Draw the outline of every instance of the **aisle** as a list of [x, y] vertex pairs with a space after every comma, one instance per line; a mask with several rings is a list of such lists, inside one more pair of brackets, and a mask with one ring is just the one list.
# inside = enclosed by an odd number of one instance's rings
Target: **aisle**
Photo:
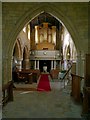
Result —
[[70, 86], [66, 86], [66, 88], [61, 90], [51, 90], [50, 92], [46, 92], [30, 91], [25, 92], [21, 91], [14, 91], [14, 102], [11, 102], [6, 105], [3, 109], [3, 114], [2, 114], [4, 118], [81, 118], [81, 106], [76, 104], [73, 102], [71, 97], [70, 96]]
[[37, 91], [51, 91], [50, 83], [49, 79], [48, 74], [41, 74], [39, 82], [37, 87]]

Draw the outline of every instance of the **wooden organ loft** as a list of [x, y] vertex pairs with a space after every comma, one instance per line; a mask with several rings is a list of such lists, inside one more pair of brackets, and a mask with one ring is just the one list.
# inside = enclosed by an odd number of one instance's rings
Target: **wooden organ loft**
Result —
[[34, 29], [34, 33], [35, 37], [34, 35], [35, 38], [33, 46], [31, 46], [30, 57], [31, 68], [34, 67], [33, 69], [40, 69], [41, 73], [42, 72], [44, 64], [46, 64], [48, 71], [49, 72], [51, 71], [49, 70], [56, 69], [58, 65], [58, 69], [59, 68], [58, 64], [60, 61], [60, 51], [58, 50], [56, 50], [56, 41], [57, 41], [56, 37], [57, 39], [56, 30], [57, 32], [56, 28], [57, 30], [56, 26], [53, 26], [46, 22], [45, 22], [40, 25], [35, 26]]

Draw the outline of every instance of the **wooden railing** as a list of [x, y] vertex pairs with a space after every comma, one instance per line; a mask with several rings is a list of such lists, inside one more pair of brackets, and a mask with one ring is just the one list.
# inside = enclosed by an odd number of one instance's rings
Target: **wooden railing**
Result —
[[2, 86], [2, 106], [4, 106], [7, 102], [12, 101], [13, 101], [13, 82], [11, 81], [10, 80], [7, 84], [3, 85]]
[[[63, 74], [61, 78], [60, 76], [60, 80], [64, 83], [64, 87], [65, 89], [65, 84], [66, 80], [65, 79], [66, 77], [69, 73], [72, 67], [72, 65], [71, 65], [68, 70], [63, 71], [63, 73], [61, 74]], [[70, 79], [68, 78], [67, 78], [68, 80]]]
[[71, 87], [72, 85], [71, 94], [72, 98], [73, 97], [76, 102], [80, 102], [82, 98], [81, 97], [81, 93], [82, 95], [81, 90], [81, 80], [85, 78], [74, 74], [71, 74], [72, 78], [72, 82]]
[[72, 68], [72, 64], [67, 71], [66, 71], [61, 79], [64, 80], [67, 75], [71, 69]]

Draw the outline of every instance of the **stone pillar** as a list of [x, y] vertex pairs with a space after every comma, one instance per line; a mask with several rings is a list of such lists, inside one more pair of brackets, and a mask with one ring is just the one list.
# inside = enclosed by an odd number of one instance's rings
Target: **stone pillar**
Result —
[[67, 67], [67, 60], [65, 58], [64, 63], [64, 70], [65, 70], [69, 69]]
[[28, 40], [28, 25], [26, 25], [26, 30], [27, 38]]
[[23, 70], [22, 69], [22, 60], [24, 59], [17, 59], [17, 65], [16, 65], [19, 71]]
[[10, 81], [12, 80], [12, 60], [13, 60], [12, 56], [7, 57], [9, 56], [3, 56], [2, 67], [2, 72], [3, 70], [2, 75], [2, 84], [6, 84]]
[[61, 69], [61, 59], [59, 63], [60, 71]]
[[90, 87], [90, 54], [86, 54], [85, 59], [85, 86]]
[[56, 60], [54, 60], [54, 69], [56, 69]]
[[85, 75], [85, 54], [82, 54], [81, 57], [82, 62], [81, 63], [81, 76], [84, 77]]
[[51, 60], [51, 71], [53, 68], [53, 60]]
[[76, 75], [81, 75], [81, 61], [80, 63], [81, 59], [81, 53], [77, 53], [76, 66]]
[[30, 69], [30, 60], [28, 58], [24, 60], [25, 62], [25, 69]]
[[77, 54], [76, 67], [76, 74], [83, 77], [84, 75], [84, 62], [85, 64], [84, 58], [84, 54], [81, 54], [81, 52]]
[[34, 65], [34, 69], [36, 69], [36, 66], [37, 64], [35, 59]]
[[[4, 56], [3, 59], [2, 64], [3, 62], [2, 66], [3, 64], [2, 69], [3, 73], [2, 74], [2, 83], [5, 84], [9, 81], [8, 78], [8, 70], [7, 72], [8, 68], [8, 57]], [[9, 72], [9, 74], [10, 74], [10, 73]]]
[[39, 59], [37, 62], [37, 69], [39, 69]]

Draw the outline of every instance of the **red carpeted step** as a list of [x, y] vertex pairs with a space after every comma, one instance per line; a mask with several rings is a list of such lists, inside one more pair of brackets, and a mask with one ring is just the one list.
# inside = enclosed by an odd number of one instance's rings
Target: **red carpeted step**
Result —
[[41, 76], [38, 84], [37, 91], [51, 91], [50, 85], [49, 81], [48, 74], [41, 74]]

